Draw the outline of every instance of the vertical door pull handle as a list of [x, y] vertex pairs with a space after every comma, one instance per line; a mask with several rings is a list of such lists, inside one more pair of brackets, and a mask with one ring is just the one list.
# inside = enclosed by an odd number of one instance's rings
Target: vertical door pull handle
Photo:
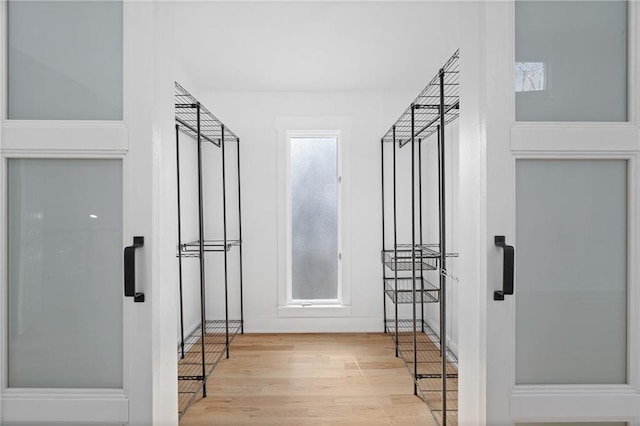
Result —
[[504, 295], [513, 295], [514, 289], [514, 256], [515, 252], [514, 247], [506, 244], [505, 240], [505, 236], [495, 236], [495, 245], [503, 248], [504, 255], [503, 262], [503, 290], [494, 292], [494, 300], [504, 300]]
[[136, 248], [144, 246], [144, 236], [133, 236], [133, 245], [129, 246], [124, 249], [124, 295], [127, 297], [133, 297], [135, 302], [145, 302], [145, 295], [141, 292], [136, 292], [135, 253]]

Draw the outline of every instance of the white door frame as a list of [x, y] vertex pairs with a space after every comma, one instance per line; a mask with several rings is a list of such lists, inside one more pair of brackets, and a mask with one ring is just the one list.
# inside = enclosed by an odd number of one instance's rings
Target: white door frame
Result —
[[[513, 66], [515, 58], [514, 1], [490, 2], [461, 2], [461, 61], [460, 174], [460, 211], [466, 213], [461, 217], [460, 270], [461, 283], [465, 283], [460, 293], [460, 370], [459, 415], [460, 424], [511, 424], [522, 421], [614, 421], [626, 421], [633, 425], [640, 425], [640, 382], [640, 329], [638, 325], [640, 299], [636, 261], [640, 239], [638, 222], [640, 191], [637, 169], [640, 150], [640, 97], [638, 28], [640, 23], [639, 4], [629, 1], [629, 123], [516, 123]], [[518, 284], [514, 296], [507, 296], [504, 302], [493, 301], [493, 292], [500, 289], [502, 277], [502, 251], [494, 246], [494, 235], [506, 235], [507, 244], [515, 242], [515, 158], [615, 158], [628, 160], [630, 189], [629, 206], [629, 328], [628, 333], [629, 385], [587, 386], [515, 386], [515, 300]]]
[[[138, 290], [146, 293], [145, 303], [134, 303], [132, 299], [123, 297], [124, 315], [124, 390], [26, 389], [7, 389], [6, 368], [6, 274], [7, 256], [5, 243], [0, 244], [0, 289], [0, 348], [0, 418], [4, 422], [17, 422], [139, 424], [177, 424], [177, 366], [175, 355], [177, 338], [175, 284], [177, 265], [175, 261], [175, 184], [172, 180], [175, 150], [173, 123], [173, 3], [166, 1], [145, 1], [124, 0], [124, 121], [38, 121], [6, 120], [6, 68], [7, 46], [2, 42], [0, 46], [0, 177], [0, 241], [6, 241], [7, 158], [109, 158], [123, 160], [124, 231], [122, 248], [130, 244], [134, 235], [145, 235], [145, 247], [137, 252]], [[0, 2], [0, 34], [6, 34], [6, 0]]]

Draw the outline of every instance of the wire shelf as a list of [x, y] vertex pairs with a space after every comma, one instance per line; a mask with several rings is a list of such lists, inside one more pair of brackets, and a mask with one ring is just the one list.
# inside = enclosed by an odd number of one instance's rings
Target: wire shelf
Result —
[[[418, 361], [428, 361], [433, 354], [436, 353], [439, 359], [440, 350], [439, 337], [426, 321], [419, 320], [416, 320], [417, 354]], [[398, 346], [400, 355], [407, 355], [405, 361], [409, 362], [413, 362], [413, 320], [409, 319], [398, 319], [398, 340], [396, 343], [395, 328], [395, 320], [390, 319], [386, 321], [386, 328], [387, 332]], [[447, 348], [447, 356], [448, 362], [457, 367], [458, 360], [454, 352]]]
[[[419, 250], [415, 251], [403, 249], [401, 250], [385, 250], [381, 252], [382, 257], [382, 261], [386, 267], [393, 271], [397, 270], [400, 271], [408, 271], [435, 270], [437, 267], [437, 258], [426, 256]], [[415, 252], [415, 258], [412, 256]]]
[[[409, 319], [397, 319], [398, 327], [399, 342], [407, 341], [411, 341], [414, 327], [413, 326], [413, 320]], [[428, 326], [427, 322], [417, 319], [416, 322], [416, 329], [419, 330], [422, 328], [424, 334], [437, 339], [436, 333]], [[391, 333], [395, 343], [395, 330], [396, 322], [393, 318], [386, 321], [386, 329], [388, 333]]]
[[219, 147], [220, 147], [223, 133], [225, 142], [236, 142], [239, 138], [230, 130], [226, 126], [183, 87], [179, 83], [175, 82], [175, 118], [176, 122], [179, 126], [179, 131], [197, 140], [198, 117], [197, 108], [200, 105], [200, 135], [201, 139], [210, 142]]
[[456, 51], [431, 81], [415, 99], [411, 105], [404, 111], [395, 123], [387, 132], [382, 139], [386, 142], [394, 142], [394, 127], [395, 129], [395, 142], [399, 142], [401, 147], [410, 142], [412, 137], [412, 110], [414, 118], [414, 139], [425, 139], [437, 132], [440, 122], [440, 72], [444, 73], [444, 121], [446, 125], [459, 117], [459, 93], [460, 89], [459, 76], [459, 51]]
[[[416, 349], [414, 357], [413, 328], [413, 320], [398, 320], [398, 353], [405, 363], [410, 373], [416, 382], [423, 379], [439, 379], [439, 381], [426, 381], [430, 386], [427, 390], [435, 391], [442, 388], [442, 361], [440, 348], [438, 337], [432, 329], [423, 321], [418, 320], [416, 327]], [[458, 375], [457, 368], [457, 359], [451, 351], [447, 349], [447, 379], [457, 379]], [[395, 321], [389, 320], [387, 323], [387, 332], [391, 334], [393, 340], [396, 341], [395, 330]], [[417, 367], [417, 375], [414, 366], [414, 359]]]
[[[416, 320], [416, 343], [414, 352], [414, 320], [403, 319], [398, 321], [398, 337], [396, 343], [395, 329], [396, 325], [395, 320], [387, 320], [386, 325], [387, 332], [391, 335], [398, 348], [398, 354], [403, 360], [415, 382], [420, 395], [434, 415], [436, 420], [441, 425], [443, 388], [442, 383], [442, 359], [438, 336], [428, 325], [425, 321]], [[448, 349], [446, 366], [447, 388], [447, 425], [457, 425], [457, 397], [458, 381], [457, 358], [453, 352]]]
[[[382, 250], [385, 330], [390, 333], [396, 345], [397, 355], [403, 359], [415, 382], [416, 388], [431, 410], [438, 424], [457, 425], [457, 402], [447, 403], [450, 399], [457, 400], [457, 358], [448, 348], [446, 339], [440, 345], [440, 339], [425, 321], [424, 302], [436, 302], [440, 304], [441, 319], [439, 330], [446, 337], [447, 318], [446, 313], [446, 280], [459, 281], [447, 269], [446, 258], [458, 257], [458, 253], [448, 253], [444, 248], [446, 237], [444, 222], [446, 211], [444, 200], [446, 189], [444, 173], [438, 173], [438, 189], [440, 194], [439, 215], [440, 234], [439, 244], [422, 244], [422, 176], [421, 143], [437, 133], [438, 147], [438, 170], [444, 170], [445, 160], [445, 126], [459, 117], [460, 102], [459, 98], [460, 82], [459, 51], [456, 51], [383, 136], [381, 150], [382, 162]], [[384, 143], [393, 143], [393, 230], [397, 234], [396, 177], [396, 142], [400, 148], [411, 142], [414, 151], [414, 142], [418, 142], [418, 154], [417, 163], [419, 182], [417, 193], [412, 181], [411, 194], [412, 200], [420, 193], [420, 208], [417, 213], [415, 203], [411, 203], [412, 217], [420, 215], [420, 244], [396, 244], [391, 251], [385, 244], [385, 178]], [[413, 304], [413, 320], [398, 319], [398, 303]], [[439, 274], [437, 287], [424, 280], [424, 272], [436, 270]], [[395, 319], [387, 320], [386, 297], [395, 303]], [[412, 180], [416, 170], [415, 151], [411, 152], [411, 164]], [[421, 309], [420, 320], [416, 319], [416, 308], [419, 303]], [[388, 276], [386, 268], [396, 271], [393, 278]], [[403, 271], [400, 278], [397, 271]], [[415, 232], [415, 223], [411, 226]]]
[[[440, 246], [436, 243], [431, 244], [414, 244], [415, 250], [420, 250], [422, 253], [422, 257], [427, 258], [440, 258]], [[396, 248], [400, 250], [406, 250], [411, 251], [412, 245], [410, 244], [396, 244]], [[458, 257], [458, 253], [446, 253], [445, 257]]]
[[[236, 247], [241, 245], [241, 240], [225, 240], [214, 240], [204, 240], [204, 252], [222, 252], [231, 250], [232, 247]], [[199, 258], [199, 248], [200, 244], [199, 240], [181, 244], [180, 246], [181, 256], [184, 258]]]
[[425, 279], [407, 277], [398, 278], [397, 281], [393, 278], [385, 278], [385, 292], [392, 301], [397, 304], [405, 304], [414, 302], [413, 289], [413, 281], [415, 278], [416, 284], [416, 295], [415, 300], [419, 303], [436, 303], [439, 299], [439, 288], [438, 288]]
[[[182, 353], [181, 346], [178, 344], [178, 385], [179, 417], [183, 415], [202, 390], [202, 385], [211, 374], [228, 348], [227, 343], [227, 328], [225, 320], [210, 320], [205, 323], [204, 344], [205, 348], [204, 355], [205, 377], [202, 374], [203, 359], [201, 349], [202, 334], [200, 324], [185, 340], [185, 356], [181, 358]], [[228, 324], [229, 330], [229, 345], [241, 329], [242, 320], [230, 320]]]
[[[429, 390], [432, 381], [441, 381], [437, 379], [420, 379], [417, 384], [419, 395], [427, 405], [438, 425], [442, 425], [443, 404], [442, 403], [442, 389]], [[447, 420], [447, 426], [458, 426], [458, 379], [451, 379], [447, 381], [447, 390], [446, 394], [447, 406], [446, 414]]]

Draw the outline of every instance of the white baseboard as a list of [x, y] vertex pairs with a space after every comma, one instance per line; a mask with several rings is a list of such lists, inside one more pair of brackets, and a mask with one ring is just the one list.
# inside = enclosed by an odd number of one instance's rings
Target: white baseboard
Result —
[[245, 319], [245, 333], [354, 333], [377, 332], [383, 332], [384, 330], [382, 317], [351, 317], [349, 318], [251, 318]]
[[[293, 318], [279, 317], [277, 318], [245, 318], [244, 329], [245, 333], [357, 333], [380, 332], [384, 332], [383, 317], [360, 317], [312, 318]], [[448, 337], [447, 342], [448, 348], [457, 356], [459, 352], [457, 342]], [[424, 319], [428, 325], [438, 334], [438, 324], [428, 317]], [[199, 326], [199, 321], [185, 328], [185, 338]], [[212, 317], [207, 320], [222, 320], [223, 318]]]
[[[447, 347], [457, 358], [459, 353], [458, 350], [458, 346], [457, 342], [453, 340], [449, 335], [447, 338]], [[425, 321], [430, 328], [435, 332], [439, 339], [440, 336], [439, 329], [439, 324], [436, 324], [431, 318], [425, 317]]]

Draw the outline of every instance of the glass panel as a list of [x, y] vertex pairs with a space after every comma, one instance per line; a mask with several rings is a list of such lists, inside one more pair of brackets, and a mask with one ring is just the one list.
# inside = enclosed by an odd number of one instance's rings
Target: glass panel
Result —
[[627, 121], [627, 2], [618, 0], [596, 1], [537, 1], [517, 0], [515, 5], [516, 51], [515, 77], [516, 121], [592, 121], [614, 122]]
[[121, 120], [123, 116], [123, 11], [122, 0], [71, 1], [56, 1], [8, 0], [8, 119], [79, 120]]
[[337, 138], [292, 138], [290, 146], [291, 156], [291, 202], [292, 224], [292, 299], [310, 300], [315, 299], [337, 299], [338, 259], [338, 221], [337, 142]]
[[627, 165], [625, 160], [518, 160], [516, 168], [516, 384], [619, 384], [627, 382], [627, 284]]
[[10, 159], [8, 165], [8, 275], [9, 279], [8, 294], [8, 387], [76, 388], [121, 388], [123, 381], [123, 288], [122, 251], [123, 219], [122, 168], [120, 160], [74, 160]]

